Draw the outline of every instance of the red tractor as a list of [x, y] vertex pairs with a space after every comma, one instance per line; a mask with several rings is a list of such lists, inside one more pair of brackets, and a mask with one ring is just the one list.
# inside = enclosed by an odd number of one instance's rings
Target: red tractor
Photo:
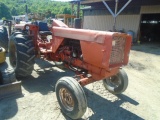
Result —
[[[34, 61], [35, 57], [42, 57], [47, 60], [54, 61], [63, 62], [65, 66], [76, 72], [77, 78], [67, 77], [62, 77], [57, 81], [55, 89], [57, 98], [60, 106], [63, 112], [68, 116], [73, 119], [77, 119], [82, 117], [86, 110], [87, 106], [87, 102], [85, 94], [82, 87], [88, 84], [99, 80], [103, 80], [104, 87], [109, 91], [114, 94], [119, 94], [125, 91], [128, 85], [128, 79], [127, 75], [121, 67], [126, 64], [127, 66], [131, 44], [131, 36], [123, 33], [98, 31], [70, 28], [62, 22], [57, 20], [53, 20], [52, 27], [49, 28], [46, 23], [41, 22], [32, 24], [28, 24], [24, 25], [22, 32], [15, 32], [11, 35], [9, 43], [9, 50], [10, 64], [14, 67], [17, 78], [21, 76], [25, 77], [31, 74], [33, 69]], [[52, 38], [48, 39], [48, 36], [52, 36]]]

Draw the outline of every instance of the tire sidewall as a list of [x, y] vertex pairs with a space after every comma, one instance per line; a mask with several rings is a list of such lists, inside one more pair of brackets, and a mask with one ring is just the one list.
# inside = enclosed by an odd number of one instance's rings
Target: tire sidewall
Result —
[[[114, 92], [118, 94], [118, 93], [120, 93], [124, 91], [124, 88], [126, 83], [125, 82], [127, 82], [127, 85], [128, 85], [128, 80], [125, 80], [126, 78], [125, 79], [121, 72], [120, 72], [117, 74], [117, 77], [121, 80], [121, 84], [118, 87], [114, 89]], [[128, 78], [127, 78], [128, 79]], [[126, 89], [126, 88], [125, 89]]]
[[[16, 45], [15, 46], [16, 52], [17, 50], [17, 46], [15, 38], [11, 39], [10, 39], [9, 43], [10, 42], [9, 44], [11, 44], [12, 41], [12, 44]], [[11, 63], [11, 65], [15, 71], [16, 74], [17, 70], [18, 65], [19, 67], [19, 62], [16, 62], [16, 66], [13, 66]], [[19, 55], [16, 55], [17, 56], [17, 60], [19, 60]], [[12, 53], [9, 52], [9, 59], [11, 55], [10, 54]], [[10, 45], [9, 47], [9, 51], [10, 51]], [[10, 61], [12, 61], [11, 59]], [[17, 52], [16, 53], [17, 54]]]
[[3, 30], [5, 35], [8, 37], [8, 35], [7, 28], [3, 26]]

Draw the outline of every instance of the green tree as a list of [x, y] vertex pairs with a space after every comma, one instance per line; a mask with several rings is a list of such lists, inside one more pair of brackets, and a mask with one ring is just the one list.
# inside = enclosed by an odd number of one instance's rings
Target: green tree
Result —
[[3, 16], [2, 20], [6, 20], [5, 16], [4, 18]]
[[17, 12], [17, 11], [14, 6], [11, 11], [11, 14], [15, 16], [18, 15]]
[[10, 10], [4, 3], [0, 2], [0, 19], [4, 17], [8, 19], [9, 19], [13, 18], [11, 17]]
[[69, 8], [65, 7], [63, 10], [63, 14], [71, 14], [71, 10]]
[[[40, 12], [46, 15], [46, 17], [55, 16], [57, 14], [70, 14], [71, 12], [71, 7], [70, 3], [66, 2], [62, 2], [47, 0], [0, 0], [0, 18], [4, 17], [9, 18], [12, 16], [10, 15], [16, 15], [25, 14], [25, 5], [29, 6], [28, 7], [28, 13], [36, 13]], [[49, 14], [46, 14], [47, 13]]]

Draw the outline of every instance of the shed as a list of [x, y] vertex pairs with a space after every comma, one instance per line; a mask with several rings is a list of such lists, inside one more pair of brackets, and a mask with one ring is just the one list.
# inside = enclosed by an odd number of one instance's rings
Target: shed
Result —
[[113, 30], [114, 24], [114, 18], [111, 14], [110, 9], [114, 14], [115, 12], [115, 3], [118, 1], [117, 14], [125, 4], [129, 1], [131, 2], [122, 10], [122, 11], [116, 18], [116, 23], [115, 25], [116, 31], [122, 31], [126, 32], [130, 30], [134, 31], [134, 41], [141, 40], [142, 42], [151, 41], [156, 41], [160, 42], [160, 0], [111, 0], [105, 0], [105, 2], [108, 6], [109, 6], [110, 10], [106, 8], [106, 6], [103, 2], [104, 0], [82, 0], [80, 5], [83, 5], [87, 6], [83, 8], [83, 28], [86, 29], [98, 30], [109, 31]]

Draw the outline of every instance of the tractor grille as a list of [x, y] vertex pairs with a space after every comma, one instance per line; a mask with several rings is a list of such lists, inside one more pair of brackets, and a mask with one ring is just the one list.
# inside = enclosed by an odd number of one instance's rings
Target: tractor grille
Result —
[[112, 50], [110, 58], [110, 65], [122, 63], [124, 59], [124, 53], [125, 43], [126, 39], [123, 37], [119, 36], [115, 36], [113, 37], [112, 46]]

